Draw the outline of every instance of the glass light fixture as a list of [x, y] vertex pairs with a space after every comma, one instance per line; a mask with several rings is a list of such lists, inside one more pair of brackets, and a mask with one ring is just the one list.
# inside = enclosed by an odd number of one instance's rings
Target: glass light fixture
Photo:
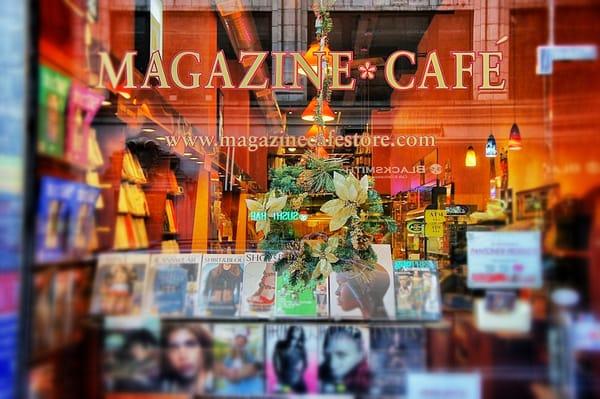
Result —
[[[303, 55], [312, 69], [316, 72], [318, 71], [318, 62], [317, 64], [318, 58], [314, 53], [320, 51], [320, 44], [318, 41], [312, 43], [305, 54]], [[329, 48], [326, 44], [323, 51], [325, 53], [322, 59], [329, 57]], [[302, 75], [306, 75], [306, 73], [303, 69], [298, 67], [298, 74]]]
[[[315, 122], [315, 112], [317, 105], [317, 97], [314, 97], [308, 105], [302, 114], [301, 118], [306, 121]], [[330, 122], [335, 119], [335, 115], [331, 109], [327, 101], [323, 99], [322, 103], [321, 112], [322, 118], [324, 122]]]
[[509, 139], [508, 149], [511, 150], [515, 151], [523, 149], [522, 148], [522, 141], [520, 131], [518, 125], [514, 123], [511, 128]]
[[489, 158], [494, 158], [498, 155], [497, 148], [495, 137], [491, 133], [488, 137], [485, 150], [485, 156]]
[[477, 165], [477, 158], [476, 153], [472, 145], [470, 145], [467, 150], [465, 158], [465, 166], [468, 167], [476, 167]]

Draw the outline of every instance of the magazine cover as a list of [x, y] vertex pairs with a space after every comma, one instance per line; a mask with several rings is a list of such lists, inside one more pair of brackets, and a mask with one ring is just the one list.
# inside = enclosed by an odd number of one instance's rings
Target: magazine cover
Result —
[[60, 270], [55, 273], [53, 293], [53, 329], [54, 343], [57, 347], [68, 342], [73, 328], [73, 304], [72, 300], [73, 278], [73, 274], [71, 270]]
[[440, 318], [441, 314], [440, 290], [437, 269], [437, 263], [433, 261], [423, 260], [395, 260], [394, 265], [395, 288], [396, 294], [396, 318], [399, 320], [436, 320]]
[[48, 67], [41, 65], [39, 71], [39, 84], [38, 127], [38, 153], [60, 158], [64, 154], [65, 108], [68, 94], [71, 81], [68, 77]]
[[214, 370], [215, 374], [214, 391], [215, 395], [232, 396], [262, 396], [264, 392], [264, 328], [262, 324], [214, 324]]
[[68, 255], [68, 250], [69, 224], [72, 199], [75, 196], [78, 184], [57, 178], [44, 176], [40, 181], [40, 194], [37, 211], [36, 234], [36, 263], [43, 263], [54, 262], [66, 259]]
[[214, 338], [211, 325], [195, 322], [171, 322], [167, 321], [162, 324], [161, 336], [162, 348], [162, 356], [160, 386], [161, 391], [167, 393], [185, 393], [190, 396], [205, 396], [212, 393], [214, 379], [213, 366], [215, 362], [213, 351]]
[[148, 292], [148, 299], [149, 311], [154, 314], [159, 314], [163, 316], [184, 317], [193, 317], [197, 312], [197, 297], [199, 290], [199, 282], [202, 254], [159, 254], [151, 256], [151, 265], [150, 282]]
[[326, 394], [345, 394], [364, 395], [368, 394], [372, 383], [371, 372], [368, 361], [369, 337], [369, 331], [367, 327], [359, 327], [347, 325], [331, 325], [329, 326], [319, 326], [318, 342], [319, 346], [319, 363], [318, 378], [320, 392]]
[[54, 364], [50, 363], [44, 363], [39, 365], [29, 371], [27, 393], [27, 399], [58, 399], [55, 390], [55, 371]]
[[87, 87], [73, 81], [70, 89], [67, 119], [67, 130], [65, 146], [65, 158], [71, 162], [82, 167], [87, 167], [88, 162], [89, 134], [90, 125], [103, 100], [103, 96]]
[[75, 341], [81, 339], [83, 336], [83, 329], [82, 322], [89, 312], [91, 303], [93, 282], [93, 269], [90, 267], [80, 267], [71, 271], [72, 275], [72, 282], [73, 286], [72, 290], [73, 322], [70, 340]]
[[89, 253], [89, 245], [95, 233], [95, 205], [100, 194], [100, 189], [83, 184], [77, 184], [74, 194], [70, 202], [68, 237], [68, 252], [71, 257], [79, 257]]
[[46, 269], [35, 273], [34, 276], [33, 307], [32, 344], [34, 356], [52, 349], [54, 344], [53, 311], [54, 272], [50, 269]]
[[393, 319], [395, 311], [394, 301], [393, 274], [390, 245], [376, 244], [372, 246], [377, 258], [377, 263], [374, 270], [367, 276], [354, 273], [332, 273], [330, 279], [330, 291], [334, 296], [330, 304], [332, 318], [351, 319], [380, 320]]
[[387, 397], [394, 398], [406, 396], [406, 373], [424, 371], [426, 367], [426, 331], [421, 327], [398, 327], [378, 326], [370, 328], [370, 350], [369, 361], [373, 376], [370, 392], [374, 397]]
[[266, 371], [267, 394], [299, 394], [318, 393], [318, 356], [317, 325], [294, 325], [270, 324], [265, 327], [267, 348]]
[[240, 301], [244, 270], [244, 255], [228, 254], [204, 254], [202, 260], [202, 267], [200, 283], [199, 310], [200, 315], [208, 317], [235, 317], [240, 315]]
[[275, 309], [275, 317], [282, 317], [298, 318], [307, 317], [327, 317], [329, 309], [328, 304], [328, 280], [322, 279], [300, 287], [293, 287], [289, 281], [289, 274], [286, 272], [277, 275], [276, 282]]
[[263, 254], [259, 253], [245, 253], [245, 265], [241, 301], [241, 315], [245, 317], [264, 318], [270, 318], [273, 314], [275, 300], [276, 274], [272, 261], [266, 262]]
[[94, 283], [91, 307], [91, 314], [120, 315], [134, 315], [142, 312], [144, 292], [150, 254], [138, 254], [110, 253], [99, 255]]
[[155, 317], [141, 316], [111, 316], [104, 319], [104, 375], [105, 391], [110, 392], [150, 392], [159, 390], [160, 362], [160, 319]]

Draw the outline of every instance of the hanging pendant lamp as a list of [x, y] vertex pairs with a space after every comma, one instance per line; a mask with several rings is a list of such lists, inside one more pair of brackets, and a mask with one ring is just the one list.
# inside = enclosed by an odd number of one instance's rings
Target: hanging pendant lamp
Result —
[[515, 151], [523, 149], [522, 148], [522, 141], [520, 131], [518, 125], [514, 123], [511, 128], [509, 139], [508, 149], [511, 150]]
[[[317, 105], [317, 97], [314, 97], [308, 105], [302, 114], [301, 119], [311, 122], [315, 122], [316, 118], [315, 112]], [[322, 118], [324, 122], [329, 122], [335, 120], [335, 115], [329, 106], [328, 102], [324, 99], [322, 102], [321, 112]]]
[[[317, 41], [311, 44], [307, 51], [303, 56], [314, 71], [317, 72], [318, 70], [318, 58], [315, 54], [315, 52], [320, 52], [320, 43]], [[328, 59], [329, 55], [329, 48], [326, 44], [323, 50], [324, 54], [325, 53], [322, 59]], [[306, 75], [306, 72], [302, 68], [298, 68], [298, 74], [302, 75]], [[327, 65], [330, 65], [329, 61]]]
[[468, 167], [476, 167], [477, 165], [477, 158], [476, 153], [472, 145], [470, 145], [467, 150], [465, 158], [465, 166]]
[[488, 137], [485, 150], [485, 156], [488, 158], [494, 158], [498, 155], [497, 148], [495, 137], [491, 133]]

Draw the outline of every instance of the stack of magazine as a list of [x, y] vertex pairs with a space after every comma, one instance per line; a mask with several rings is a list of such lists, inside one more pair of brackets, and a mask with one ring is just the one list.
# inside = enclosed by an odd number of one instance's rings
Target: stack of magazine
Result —
[[333, 273], [328, 279], [314, 281], [301, 287], [289, 284], [287, 273], [277, 274], [273, 266], [274, 258], [267, 262], [261, 253], [233, 254], [152, 254], [139, 253], [129, 254], [117, 253], [100, 255], [94, 285], [91, 309], [92, 314], [115, 315], [155, 315], [165, 318], [232, 319], [300, 319], [433, 321], [440, 319], [440, 294], [436, 263], [432, 261], [392, 261], [389, 245], [373, 245], [378, 259], [370, 278], [366, 279], [350, 273]]
[[398, 397], [406, 394], [406, 378], [409, 373], [426, 371], [426, 334], [423, 326], [397, 326], [385, 325], [357, 326], [342, 324], [303, 323], [299, 324], [246, 322], [242, 323], [162, 320], [151, 316], [126, 316], [105, 318], [104, 349], [104, 379], [106, 392], [158, 392], [199, 396], [252, 397], [302, 395], [317, 397], [339, 396], [382, 397]]

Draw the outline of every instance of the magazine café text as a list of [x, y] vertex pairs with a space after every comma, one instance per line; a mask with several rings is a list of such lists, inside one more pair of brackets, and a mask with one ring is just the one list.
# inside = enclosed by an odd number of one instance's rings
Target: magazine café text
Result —
[[[317, 59], [316, 66], [312, 67], [302, 53], [296, 52], [240, 51], [239, 61], [246, 69], [243, 77], [237, 82], [232, 78], [225, 55], [222, 50], [212, 59], [204, 59], [199, 52], [188, 50], [177, 53], [171, 60], [164, 60], [159, 51], [154, 51], [149, 58], [143, 82], [136, 82], [134, 78], [134, 70], [136, 51], [128, 51], [115, 65], [108, 52], [99, 52], [99, 81], [96, 88], [105, 88], [108, 82], [113, 88], [120, 87], [127, 89], [149, 89], [153, 87], [161, 89], [169, 89], [175, 87], [188, 90], [202, 88], [210, 89], [217, 87], [217, 81], [221, 81], [219, 87], [223, 89], [274, 90], [303, 90], [298, 71], [302, 69], [308, 80], [318, 90], [323, 89], [326, 73], [331, 72], [330, 90], [355, 90], [356, 79], [350, 77], [350, 71], [354, 58], [353, 51], [330, 51], [327, 56], [324, 52], [314, 52]], [[503, 55], [502, 51], [454, 51], [450, 53], [454, 61], [454, 68], [443, 69], [440, 62], [440, 56], [436, 50], [430, 51], [425, 56], [425, 67], [420, 75], [411, 77], [407, 82], [399, 82], [394, 72], [396, 64], [403, 59], [413, 65], [417, 65], [417, 53], [400, 49], [387, 57], [383, 69], [386, 82], [393, 90], [422, 90], [426, 89], [451, 90], [464, 90], [468, 88], [465, 82], [465, 77], [480, 74], [482, 78], [481, 85], [476, 88], [483, 91], [504, 90], [507, 82], [500, 78]], [[203, 78], [201, 72], [192, 72], [180, 77], [179, 64], [185, 58], [193, 59], [198, 65], [208, 62], [211, 66], [209, 77]], [[256, 82], [257, 71], [264, 65], [270, 55], [273, 68], [273, 82], [266, 78], [261, 82]], [[284, 81], [284, 66], [290, 62], [293, 66], [293, 79], [292, 83]]]

